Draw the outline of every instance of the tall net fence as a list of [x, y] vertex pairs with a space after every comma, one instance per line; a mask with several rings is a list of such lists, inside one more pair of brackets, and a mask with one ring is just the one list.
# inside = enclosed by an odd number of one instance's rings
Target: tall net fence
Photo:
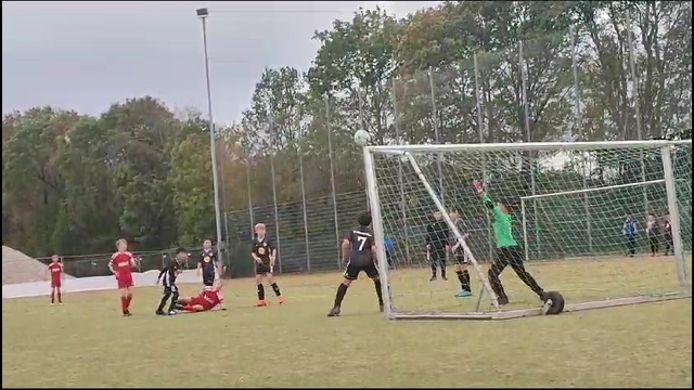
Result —
[[[658, 100], [648, 94], [658, 89], [645, 86], [653, 80], [638, 77], [643, 68], [636, 66], [637, 78], [629, 73], [630, 50], [634, 51], [638, 66], [647, 56], [640, 38], [635, 35], [633, 47], [618, 47], [620, 63], [607, 70], [600, 63], [600, 43], [587, 31], [571, 29], [485, 49], [469, 47], [459, 60], [422, 68], [403, 66], [394, 77], [381, 79], [377, 85], [350, 84], [326, 96], [312, 96], [290, 110], [271, 106], [229, 131], [235, 142], [228, 142], [222, 151], [226, 225], [225, 236], [233, 268], [245, 275], [252, 272], [246, 250], [254, 222], [268, 223], [270, 235], [280, 243], [280, 272], [308, 272], [340, 269], [337, 248], [332, 248], [367, 205], [361, 150], [351, 138], [357, 129], [366, 129], [375, 145], [501, 143], [572, 141], [607, 141], [690, 138], [691, 131], [691, 99]], [[540, 224], [564, 224], [577, 240], [586, 240], [596, 252], [606, 247], [596, 226], [545, 217], [534, 206], [555, 209], [577, 218], [582, 213], [595, 213], [596, 203], [607, 195], [598, 191], [526, 200], [530, 258], [585, 256], [579, 251], [560, 252], [550, 238], [536, 245]], [[592, 189], [601, 178], [599, 156], [571, 157], [583, 174], [564, 192]], [[635, 201], [637, 192], [648, 202], [633, 206], [635, 213], [642, 213], [649, 201], [655, 208], [662, 198], [663, 184], [614, 189], [621, 202]], [[493, 258], [493, 250], [489, 216], [481, 212], [470, 228], [486, 234], [475, 235], [475, 245], [488, 250], [478, 253], [481, 260]], [[548, 186], [549, 176], [528, 165], [523, 172], [528, 185], [526, 197], [538, 195], [536, 186]], [[683, 88], [681, 73], [664, 76], [664, 86], [681, 91], [681, 96], [690, 96], [691, 88]], [[432, 157], [432, 164], [438, 172], [450, 166], [445, 155]], [[411, 263], [418, 251], [398, 253], [396, 262]], [[442, 199], [459, 196], [456, 189], [443, 186]], [[641, 182], [652, 180], [652, 173], [637, 171]], [[407, 214], [401, 209], [402, 219], [407, 220]], [[645, 108], [654, 104], [661, 110]]]
[[[517, 151], [500, 144], [481, 152], [471, 148], [445, 152], [429, 151], [424, 144], [411, 153], [412, 161], [406, 156], [377, 150], [373, 152], [376, 189], [385, 237], [392, 237], [395, 257], [410, 252], [411, 264], [388, 272], [393, 309], [397, 312], [473, 312], [489, 310], [489, 301], [453, 299], [461, 287], [454, 271], [466, 267], [473, 277], [473, 296], [482, 293], [482, 282], [501, 261], [504, 251], [497, 248], [514, 248], [530, 273], [545, 290], [559, 290], [570, 303], [643, 296], [665, 296], [678, 293], [686, 285], [677, 277], [691, 272], [691, 143], [678, 144], [667, 149], [673, 172], [668, 177], [662, 156], [664, 143], [627, 148], [587, 147], [579, 149], [556, 147]], [[505, 309], [537, 308], [539, 300], [529, 286], [533, 282], [509, 268], [501, 278], [511, 302]], [[679, 237], [684, 245], [682, 264], [673, 255], [673, 236], [668, 229], [673, 205], [668, 205], [667, 181], [672, 185], [679, 216]], [[451, 249], [459, 242], [436, 202], [436, 198], [464, 238], [465, 251]], [[498, 224], [507, 218], [511, 221], [511, 235], [506, 237]], [[482, 180], [486, 196], [479, 195], [471, 185], [476, 180]], [[480, 267], [460, 264], [471, 257]], [[487, 231], [495, 231], [492, 243], [488, 239]], [[437, 164], [441, 153], [445, 157], [443, 165]], [[445, 269], [449, 280], [441, 280]], [[594, 169], [584, 169], [590, 161]]]

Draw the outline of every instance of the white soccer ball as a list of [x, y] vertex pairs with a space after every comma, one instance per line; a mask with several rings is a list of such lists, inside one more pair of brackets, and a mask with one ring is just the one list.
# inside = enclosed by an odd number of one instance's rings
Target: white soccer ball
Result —
[[365, 146], [369, 143], [371, 139], [370, 134], [366, 131], [362, 129], [363, 130], [358, 130], [354, 135], [354, 142], [361, 146]]

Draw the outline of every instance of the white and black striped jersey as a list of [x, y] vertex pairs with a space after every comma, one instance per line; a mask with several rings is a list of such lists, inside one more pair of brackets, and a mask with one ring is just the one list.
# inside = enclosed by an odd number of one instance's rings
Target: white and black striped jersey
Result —
[[172, 260], [161, 270], [157, 280], [163, 279], [162, 283], [164, 287], [170, 287], [175, 285], [176, 279], [180, 271], [181, 265], [177, 261]]

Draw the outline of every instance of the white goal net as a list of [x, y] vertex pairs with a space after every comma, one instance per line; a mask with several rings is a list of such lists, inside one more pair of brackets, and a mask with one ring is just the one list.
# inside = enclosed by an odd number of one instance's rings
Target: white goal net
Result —
[[[380, 262], [383, 280], [387, 286], [386, 311], [390, 318], [464, 318], [487, 319], [515, 317], [542, 313], [540, 295], [530, 279], [535, 279], [541, 290], [561, 292], [566, 302], [566, 310], [588, 309], [688, 296], [692, 293], [688, 278], [691, 269], [692, 199], [691, 184], [692, 152], [691, 141], [627, 141], [623, 142], [377, 146], [364, 148], [368, 190], [379, 256], [389, 260]], [[480, 194], [472, 184], [479, 180], [484, 193]]]

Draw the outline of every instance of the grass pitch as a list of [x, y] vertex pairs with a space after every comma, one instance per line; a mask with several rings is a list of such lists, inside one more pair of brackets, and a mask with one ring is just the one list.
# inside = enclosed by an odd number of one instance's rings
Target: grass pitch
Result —
[[[278, 277], [278, 281], [288, 300], [282, 307], [274, 302], [268, 308], [254, 308], [255, 288], [252, 279], [229, 280], [223, 290], [228, 311], [161, 317], [152, 314], [160, 297], [160, 288], [136, 288], [130, 318], [120, 318], [117, 291], [67, 294], [63, 306], [49, 306], [47, 297], [3, 301], [2, 387], [454, 387], [692, 387], [692, 312], [690, 299], [504, 321], [388, 321], [378, 312], [372, 282], [362, 279], [349, 289], [340, 318], [325, 318], [341, 276], [334, 274]], [[528, 267], [541, 283], [564, 292], [567, 302], [608, 297], [606, 292], [614, 290], [614, 297], [647, 289], [653, 292], [669, 290], [675, 282], [672, 261], [633, 259], [629, 262], [585, 262], [569, 265], [563, 262]], [[415, 310], [434, 306], [440, 310], [470, 310], [477, 300], [456, 300], [457, 282], [452, 272], [449, 280], [429, 283], [427, 269], [393, 271], [392, 290], [395, 305]], [[510, 269], [501, 274], [515, 308], [537, 304]], [[199, 286], [181, 285], [183, 295], [195, 295]]]

